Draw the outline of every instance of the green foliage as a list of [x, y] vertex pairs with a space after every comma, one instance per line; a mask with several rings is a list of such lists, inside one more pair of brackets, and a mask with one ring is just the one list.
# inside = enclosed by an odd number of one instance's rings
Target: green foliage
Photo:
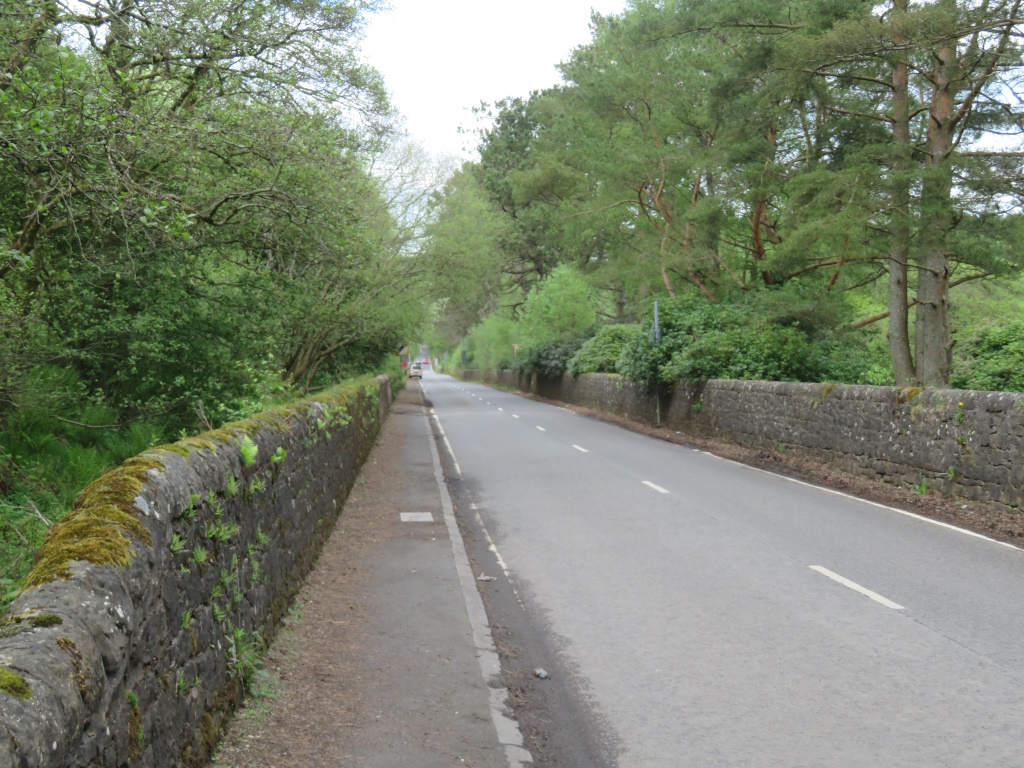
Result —
[[561, 339], [576, 337], [587, 332], [596, 322], [596, 313], [590, 287], [578, 272], [569, 265], [562, 265], [533, 287], [525, 301], [519, 326], [520, 340], [528, 345], [539, 345]]
[[[584, 274], [602, 321], [625, 322], [645, 313], [652, 299], [700, 295], [716, 306], [738, 306], [745, 318], [711, 330], [734, 329], [708, 346], [713, 361], [677, 360], [677, 368], [698, 374], [809, 378], [817, 368], [836, 381], [947, 386], [951, 349], [960, 374], [984, 387], [1009, 388], [1001, 363], [964, 355], [963, 341], [972, 335], [970, 313], [1015, 317], [1023, 290], [1017, 279], [1005, 302], [972, 311], [980, 285], [1020, 275], [1019, 247], [1024, 218], [1013, 201], [1024, 178], [1024, 159], [1016, 145], [1024, 133], [1013, 116], [1020, 97], [1024, 59], [1012, 3], [865, 4], [847, 0], [644, 2], [593, 20], [591, 41], [573, 50], [561, 66], [563, 84], [524, 98], [507, 98], [483, 109], [489, 126], [480, 133], [479, 161], [462, 167], [458, 191], [470, 190], [494, 237], [481, 241], [464, 209], [439, 205], [434, 231], [444, 232], [443, 250], [479, 253], [473, 277], [455, 277], [434, 296], [439, 336], [450, 350], [456, 330], [496, 313], [521, 323], [516, 339], [534, 368], [532, 349], [574, 336], [542, 313], [537, 286], [570, 264]], [[626, 372], [650, 390], [675, 374], [665, 368], [680, 349], [646, 346], [640, 339], [622, 357]], [[781, 344], [777, 357], [748, 351], [752, 344]], [[940, 45], [948, 45], [949, 67], [934, 69]], [[805, 340], [813, 359], [804, 364], [795, 358]], [[456, 312], [448, 298], [464, 296]]]
[[827, 378], [827, 370], [819, 350], [801, 330], [794, 326], [761, 325], [728, 328], [708, 332], [675, 353], [660, 373], [664, 380], [705, 380], [717, 378], [780, 381], [820, 381]]
[[235, 535], [240, 529], [240, 525], [232, 522], [216, 522], [212, 523], [208, 522], [205, 531], [206, 538], [212, 541], [219, 542], [223, 542], [227, 541]]
[[513, 365], [513, 369], [528, 372], [536, 372], [546, 376], [559, 377], [566, 371], [569, 361], [576, 355], [586, 338], [585, 334], [579, 336], [529, 343], [519, 350]]
[[740, 325], [745, 318], [742, 310], [734, 305], [714, 304], [698, 297], [693, 296], [659, 302], [659, 325], [661, 332], [661, 341], [651, 338], [650, 329], [653, 323], [653, 306], [648, 312], [635, 335], [623, 348], [617, 367], [622, 374], [634, 381], [647, 391], [652, 391], [659, 385], [674, 382], [675, 373], [663, 371], [675, 354], [682, 352], [695, 340], [709, 333]]
[[0, 240], [0, 460], [0, 524], [0, 608], [20, 581], [47, 522], [62, 518], [78, 492], [103, 472], [173, 435], [209, 430], [338, 379], [378, 369], [398, 341], [416, 331], [423, 317], [421, 298], [406, 293], [417, 277], [402, 241], [401, 203], [369, 169], [389, 140], [391, 114], [382, 80], [355, 53], [361, 19], [373, 2], [289, 3], [286, 14], [273, 4], [194, 3], [184, 0], [138, 6], [130, 15], [105, 6], [90, 14], [64, 13], [66, 3], [27, 1], [0, 22]]
[[886, 360], [853, 335], [837, 336], [819, 329], [817, 339], [797, 322], [771, 323], [761, 320], [754, 311], [739, 305], [713, 304], [696, 296], [663, 302], [659, 308], [660, 342], [651, 338], [652, 312], [642, 323], [639, 330], [624, 347], [618, 365], [620, 372], [648, 390], [683, 379], [704, 380], [715, 378], [889, 384]]
[[279, 446], [271, 457], [271, 464], [278, 464], [284, 461], [287, 456], [287, 452], [284, 448]]
[[600, 327], [595, 335], [586, 341], [569, 361], [566, 367], [567, 371], [574, 376], [589, 373], [616, 373], [616, 366], [625, 345], [639, 335], [639, 326], [626, 324], [615, 324]]
[[1024, 322], [1018, 321], [983, 329], [965, 343], [959, 353], [963, 362], [955, 374], [953, 380], [953, 387], [968, 389], [1000, 391], [1024, 391]]
[[517, 341], [517, 329], [512, 320], [497, 314], [489, 316], [471, 329], [462, 346], [467, 352], [467, 363], [469, 367], [484, 369], [500, 369], [510, 367], [515, 355], [514, 345]]
[[204, 547], [197, 545], [192, 549], [192, 560], [197, 566], [201, 566], [206, 563], [209, 557], [209, 553]]
[[256, 684], [267, 677], [260, 654], [263, 646], [262, 639], [258, 633], [249, 633], [238, 627], [229, 627], [226, 639], [227, 645], [225, 651], [227, 657], [228, 669], [230, 675], [241, 683], [246, 694], [251, 694]]
[[172, 533], [171, 541], [169, 543], [169, 549], [172, 555], [175, 556], [186, 551], [187, 540], [177, 533]]
[[252, 466], [255, 462], [258, 451], [258, 447], [247, 434], [241, 437], [239, 444], [243, 466], [247, 467]]

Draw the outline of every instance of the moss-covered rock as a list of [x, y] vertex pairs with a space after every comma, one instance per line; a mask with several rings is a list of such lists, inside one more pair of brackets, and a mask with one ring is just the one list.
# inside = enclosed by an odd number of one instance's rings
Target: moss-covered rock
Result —
[[9, 616], [0, 621], [0, 639], [13, 636], [39, 628], [45, 628], [59, 625], [63, 623], [63, 619], [55, 614], [43, 613], [36, 611], [31, 611], [25, 613]]
[[150, 457], [142, 456], [130, 459], [89, 486], [78, 496], [70, 512], [48, 531], [42, 547], [36, 556], [34, 567], [23, 583], [23, 591], [59, 578], [68, 579], [71, 575], [70, 564], [75, 561], [86, 561], [101, 565], [126, 566], [131, 562], [131, 539], [152, 547], [152, 536], [135, 515], [139, 514], [134, 503], [150, 470], [164, 468], [162, 463]]
[[25, 679], [20, 675], [0, 666], [0, 691], [16, 698], [26, 700], [32, 698], [32, 691]]

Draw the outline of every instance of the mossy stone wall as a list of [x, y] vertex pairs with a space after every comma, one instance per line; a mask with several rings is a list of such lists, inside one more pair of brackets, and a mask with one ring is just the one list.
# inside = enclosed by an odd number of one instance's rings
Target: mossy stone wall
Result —
[[660, 423], [672, 430], [709, 436], [768, 451], [782, 451], [821, 461], [849, 472], [909, 488], [922, 486], [946, 495], [986, 502], [1017, 511], [1024, 507], [1024, 394], [1014, 393], [777, 382], [718, 380], [706, 382], [681, 382], [658, 398], [619, 376], [598, 374], [554, 378], [527, 376], [509, 371], [462, 371], [463, 378], [505, 386], [650, 424]]
[[[204, 764], [220, 738], [221, 726], [239, 699], [245, 657], [270, 638], [326, 538], [391, 405], [390, 383], [382, 377], [361, 385], [337, 388], [290, 408], [279, 409], [208, 434], [149, 451], [99, 479], [81, 494], [71, 514], [52, 528], [25, 589], [0, 623], [0, 768], [54, 768], [66, 766], [196, 766]], [[249, 441], [258, 449], [252, 463], [244, 461], [242, 443]]]

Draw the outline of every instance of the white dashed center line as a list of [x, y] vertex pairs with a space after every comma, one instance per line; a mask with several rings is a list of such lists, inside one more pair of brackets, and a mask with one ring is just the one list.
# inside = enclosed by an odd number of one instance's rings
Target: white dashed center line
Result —
[[536, 426], [536, 429], [542, 432], [545, 432], [546, 430], [546, 429], [540, 426]]
[[864, 587], [821, 566], [808, 566], [813, 570], [885, 606], [895, 610], [904, 610], [904, 607]]
[[644, 485], [649, 487], [658, 492], [664, 494], [669, 494], [669, 491], [649, 481], [644, 480], [646, 481], [642, 481]]
[[571, 446], [578, 451], [585, 453], [586, 453], [590, 452], [588, 450], [578, 445], [573, 444], [575, 445]]
[[503, 408], [499, 407], [498, 406], [498, 411], [503, 412]]
[[513, 414], [513, 418], [517, 419], [521, 418], [517, 415]]

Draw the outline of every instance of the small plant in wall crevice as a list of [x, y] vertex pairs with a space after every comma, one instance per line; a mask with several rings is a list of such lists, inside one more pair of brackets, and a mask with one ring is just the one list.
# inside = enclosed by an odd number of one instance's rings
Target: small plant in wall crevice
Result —
[[255, 463], [258, 452], [258, 447], [247, 434], [242, 436], [239, 444], [243, 466], [250, 467]]

